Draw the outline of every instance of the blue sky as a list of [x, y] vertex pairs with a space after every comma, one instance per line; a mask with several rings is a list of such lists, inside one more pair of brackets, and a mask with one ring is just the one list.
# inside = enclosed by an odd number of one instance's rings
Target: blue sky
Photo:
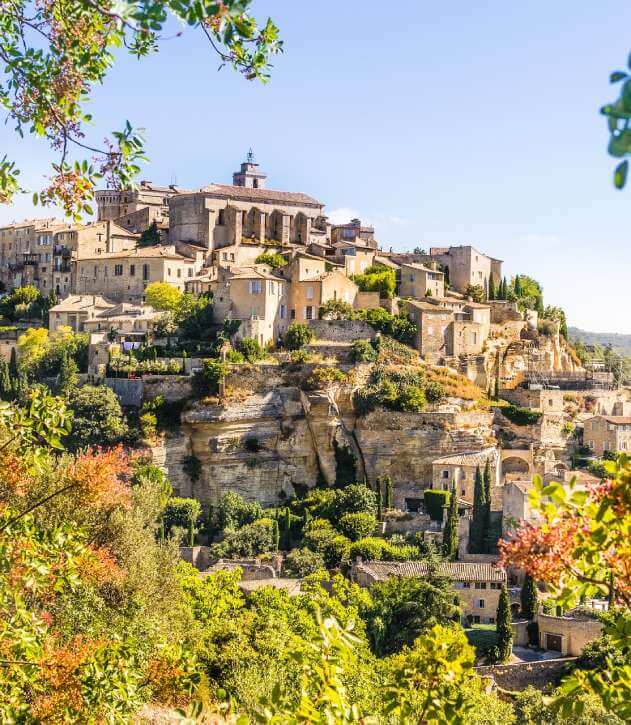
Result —
[[[141, 178], [193, 188], [213, 181], [226, 183], [251, 145], [273, 188], [307, 192], [322, 200], [335, 220], [354, 214], [374, 223], [381, 245], [398, 249], [439, 244], [470, 244], [504, 260], [507, 274], [528, 273], [542, 282], [546, 303], [563, 305], [570, 323], [592, 330], [631, 333], [631, 251], [628, 218], [631, 191], [615, 192], [610, 181], [614, 162], [606, 155], [607, 127], [597, 108], [616, 94], [608, 84], [608, 73], [625, 64], [630, 43], [631, 6], [622, 0], [525, 0], [521, 3], [453, 1], [443, 2], [352, 0], [337, 3], [254, 0], [255, 14], [275, 18], [285, 42], [285, 53], [277, 59], [270, 84], [251, 84], [218, 64], [202, 36], [190, 31], [165, 42], [160, 54], [140, 62], [124, 56], [90, 105], [98, 122], [92, 139], [97, 141], [109, 130], [121, 127], [125, 119], [145, 129], [151, 162]], [[27, 187], [42, 185], [49, 157], [43, 143], [17, 140], [8, 127], [0, 127], [0, 147], [19, 161]], [[12, 208], [0, 207], [0, 222], [41, 214], [24, 196]]]

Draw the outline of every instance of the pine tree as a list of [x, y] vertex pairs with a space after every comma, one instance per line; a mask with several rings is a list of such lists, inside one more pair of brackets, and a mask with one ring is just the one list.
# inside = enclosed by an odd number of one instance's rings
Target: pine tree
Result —
[[499, 661], [504, 662], [508, 661], [512, 653], [512, 648], [513, 634], [511, 622], [511, 615], [509, 595], [506, 586], [502, 584], [496, 615], [496, 626], [497, 646], [499, 653]]
[[393, 487], [392, 480], [390, 476], [384, 476], [385, 490], [385, 497], [384, 506], [385, 510], [391, 510], [393, 506]]
[[458, 532], [459, 526], [458, 501], [455, 484], [451, 490], [449, 506], [447, 518], [443, 532], [442, 553], [446, 560], [453, 561], [457, 558], [458, 550]]
[[488, 300], [492, 300], [496, 299], [496, 293], [497, 295], [495, 283], [494, 279], [492, 274], [489, 279], [488, 292]]
[[160, 244], [161, 240], [160, 233], [155, 220], [147, 229], [142, 232], [138, 245], [140, 247], [156, 246]]
[[532, 621], [534, 619], [538, 609], [538, 590], [535, 581], [532, 576], [526, 573], [520, 594], [521, 606], [521, 616], [525, 619]]
[[483, 547], [487, 512], [484, 483], [480, 470], [478, 465], [475, 474], [473, 511], [469, 534], [469, 553], [483, 553]]
[[58, 377], [57, 380], [57, 386], [59, 393], [66, 394], [78, 386], [79, 382], [78, 366], [74, 360], [69, 354], [67, 350], [64, 351], [61, 358]]

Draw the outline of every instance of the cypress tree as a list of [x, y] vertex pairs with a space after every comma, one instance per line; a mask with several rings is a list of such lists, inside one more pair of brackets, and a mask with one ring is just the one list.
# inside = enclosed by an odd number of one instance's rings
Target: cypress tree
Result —
[[483, 479], [484, 491], [485, 499], [486, 513], [484, 521], [483, 538], [483, 547], [486, 553], [491, 553], [492, 546], [488, 539], [490, 531], [491, 509], [491, 489], [492, 485], [490, 465], [488, 457], [484, 465]]
[[67, 350], [64, 350], [61, 358], [59, 372], [57, 380], [57, 386], [59, 393], [66, 394], [72, 389], [77, 387], [79, 383], [78, 367], [75, 361], [70, 356]]
[[536, 308], [539, 318], [543, 318], [544, 314], [543, 296], [539, 295], [537, 297]]
[[193, 548], [195, 541], [195, 537], [194, 520], [191, 518], [189, 522], [189, 546]]
[[483, 553], [483, 547], [486, 519], [487, 513], [484, 482], [478, 465], [475, 474], [473, 510], [469, 534], [469, 553]]
[[526, 574], [520, 593], [521, 607], [521, 615], [522, 617], [531, 621], [534, 620], [538, 607], [538, 590], [532, 575]]
[[376, 494], [377, 514], [377, 518], [379, 522], [383, 519], [383, 511], [382, 488], [382, 484], [381, 479], [379, 476], [376, 481]]
[[513, 631], [512, 633], [510, 602], [508, 592], [506, 586], [502, 584], [496, 616], [496, 624], [497, 646], [499, 653], [499, 661], [504, 662], [508, 661], [511, 655], [512, 651]]
[[504, 277], [501, 283], [502, 287], [501, 288], [501, 295], [500, 299], [505, 300], [507, 299], [508, 287], [508, 285], [506, 277]]
[[280, 534], [278, 522], [275, 518], [272, 521], [272, 547], [274, 551], [278, 551], [280, 543]]
[[496, 289], [495, 282], [492, 274], [489, 279], [488, 292], [488, 300], [492, 300], [496, 299]]
[[385, 486], [385, 510], [390, 510], [393, 506], [393, 487], [392, 480], [390, 476], [384, 476]]
[[12, 392], [11, 379], [10, 379], [8, 363], [6, 361], [2, 361], [0, 368], [0, 398], [5, 401], [7, 401], [11, 399]]
[[17, 355], [16, 348], [12, 348], [11, 353], [9, 365], [9, 374], [12, 380], [17, 378], [18, 374]]
[[520, 277], [519, 275], [515, 275], [514, 284], [514, 290], [515, 294], [518, 298], [522, 297], [522, 290]]
[[457, 494], [455, 484], [451, 491], [448, 513], [447, 518], [443, 532], [442, 552], [444, 557], [449, 561], [453, 561], [457, 558], [458, 550], [458, 528], [459, 520], [457, 500]]
[[288, 551], [291, 547], [291, 514], [290, 510], [287, 506], [284, 511], [283, 527], [284, 531], [285, 539], [285, 547]]

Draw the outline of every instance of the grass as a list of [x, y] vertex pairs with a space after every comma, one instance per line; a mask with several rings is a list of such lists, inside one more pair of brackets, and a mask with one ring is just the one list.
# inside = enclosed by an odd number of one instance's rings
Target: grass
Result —
[[497, 640], [496, 628], [494, 624], [476, 624], [469, 628], [465, 628], [465, 633], [469, 642], [475, 649], [478, 656], [485, 650], [495, 645]]

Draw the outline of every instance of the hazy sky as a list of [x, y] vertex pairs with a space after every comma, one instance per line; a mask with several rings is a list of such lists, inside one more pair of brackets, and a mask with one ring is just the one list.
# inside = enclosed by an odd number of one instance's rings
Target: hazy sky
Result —
[[[269, 85], [251, 84], [227, 69], [216, 73], [218, 63], [202, 36], [191, 31], [165, 42], [161, 54], [141, 62], [125, 56], [96, 96], [91, 111], [99, 120], [92, 139], [98, 141], [106, 131], [121, 127], [125, 119], [145, 129], [151, 162], [141, 178], [193, 188], [213, 181], [227, 183], [251, 145], [273, 188], [308, 192], [323, 201], [335, 221], [357, 215], [373, 223], [383, 247], [399, 249], [433, 244], [469, 244], [504, 260], [506, 273], [528, 273], [542, 282], [546, 303], [565, 307], [569, 323], [593, 330], [631, 333], [631, 251], [629, 225], [631, 190], [616, 192], [610, 183], [614, 162], [606, 155], [607, 126], [597, 109], [616, 95], [608, 83], [608, 72], [624, 66], [630, 46], [631, 7], [627, 0], [556, 0], [423, 2], [419, 0], [312, 2], [254, 0], [255, 13], [274, 17], [285, 41], [285, 55], [278, 57]], [[9, 125], [0, 129], [0, 157], [6, 149], [23, 168], [22, 182], [32, 189], [43, 183], [49, 157], [43, 143], [17, 140]], [[12, 208], [0, 206], [0, 222], [41, 214], [24, 196]]]

